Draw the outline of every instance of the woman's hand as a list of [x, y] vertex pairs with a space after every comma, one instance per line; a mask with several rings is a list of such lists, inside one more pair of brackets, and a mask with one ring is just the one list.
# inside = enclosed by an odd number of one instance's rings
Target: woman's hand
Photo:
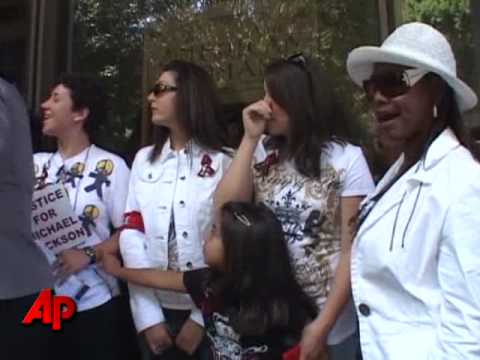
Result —
[[300, 346], [301, 348], [300, 356], [300, 360], [317, 360], [321, 359], [325, 355], [326, 347], [326, 341], [328, 333], [322, 325], [318, 321], [314, 321], [306, 326], [303, 333]]
[[258, 140], [265, 131], [266, 127], [266, 122], [271, 119], [272, 115], [271, 109], [267, 102], [263, 100], [260, 100], [244, 108], [242, 113], [243, 119], [243, 123], [245, 132], [245, 136], [253, 140]]
[[176, 346], [191, 355], [195, 352], [203, 339], [204, 335], [204, 328], [195, 322], [191, 319], [187, 319], [187, 321], [183, 325], [175, 340]]
[[103, 253], [102, 259], [100, 265], [104, 271], [114, 276], [118, 277], [119, 273], [122, 268], [121, 262], [120, 261], [117, 256], [110, 253]]
[[67, 249], [58, 255], [57, 259], [53, 265], [57, 276], [62, 279], [66, 278], [71, 275], [76, 273], [85, 268], [89, 265], [90, 259], [84, 252], [83, 250], [75, 249]]

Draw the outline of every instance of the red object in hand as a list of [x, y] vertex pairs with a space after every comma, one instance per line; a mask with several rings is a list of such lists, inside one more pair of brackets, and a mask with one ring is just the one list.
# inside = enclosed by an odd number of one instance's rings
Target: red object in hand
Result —
[[287, 352], [283, 353], [282, 358], [284, 360], [298, 360], [300, 357], [300, 347], [301, 346], [297, 345], [288, 350]]

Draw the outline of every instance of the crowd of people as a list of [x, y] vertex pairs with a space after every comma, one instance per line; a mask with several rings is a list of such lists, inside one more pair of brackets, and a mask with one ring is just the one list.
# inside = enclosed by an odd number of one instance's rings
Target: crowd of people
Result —
[[[154, 143], [137, 151], [130, 171], [123, 158], [95, 144], [99, 126], [106, 117], [106, 99], [98, 80], [82, 74], [62, 74], [42, 106], [42, 134], [56, 139], [56, 152], [32, 154], [26, 111], [18, 92], [6, 81], [0, 80], [0, 273], [7, 275], [0, 285], [1, 359], [134, 359], [315, 360], [480, 359], [480, 247], [476, 240], [480, 230], [480, 157], [461, 116], [477, 105], [477, 95], [457, 76], [456, 59], [445, 36], [424, 23], [407, 23], [399, 27], [379, 46], [361, 46], [349, 52], [345, 67], [352, 81], [362, 88], [374, 117], [375, 136], [384, 144], [394, 144], [398, 156], [376, 185], [361, 147], [354, 140], [352, 116], [339, 97], [327, 71], [314, 58], [299, 54], [267, 64], [264, 74], [264, 97], [242, 109], [244, 133], [238, 148], [231, 148], [218, 94], [212, 76], [198, 64], [176, 59], [164, 65], [147, 98], [154, 130]], [[87, 233], [82, 243], [57, 252], [42, 248], [30, 236], [32, 195], [58, 185], [67, 192], [69, 208]], [[21, 321], [43, 287], [76, 299], [77, 313], [58, 333], [39, 323], [25, 328]]]

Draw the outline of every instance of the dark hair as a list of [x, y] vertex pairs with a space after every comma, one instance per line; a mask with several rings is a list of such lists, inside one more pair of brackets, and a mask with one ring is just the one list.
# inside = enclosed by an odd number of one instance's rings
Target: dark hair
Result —
[[[445, 83], [443, 79], [442, 80], [445, 84], [445, 91], [438, 106], [438, 114], [448, 127], [450, 127], [459, 141], [472, 155], [477, 161], [480, 161], [480, 153], [478, 147], [472, 139], [470, 133], [466, 128], [460, 111], [457, 103], [453, 89]], [[431, 74], [435, 77], [439, 75]]]
[[[293, 159], [297, 170], [302, 174], [308, 177], [319, 177], [321, 170], [321, 154], [330, 140], [344, 145], [351, 137], [350, 128], [351, 124], [346, 112], [335, 93], [333, 85], [326, 73], [317, 62], [302, 56], [301, 61], [283, 60], [276, 61], [267, 66], [265, 72], [265, 80], [268, 91], [274, 101], [285, 110], [289, 117], [290, 134], [286, 149], [287, 157]], [[282, 144], [282, 139], [276, 138], [273, 143]]]
[[89, 137], [90, 141], [95, 142], [100, 125], [106, 120], [107, 112], [107, 97], [104, 88], [98, 79], [90, 75], [78, 73], [65, 73], [60, 75], [55, 85], [60, 85], [60, 84], [69, 89], [73, 105], [72, 109], [76, 111], [85, 108], [89, 110], [89, 114], [84, 124], [84, 129]]
[[[209, 150], [222, 151], [227, 144], [226, 133], [227, 135], [226, 126], [220, 119], [221, 108], [219, 97], [213, 80], [207, 72], [201, 67], [192, 63], [180, 60], [174, 60], [163, 66], [161, 73], [168, 71], [174, 72], [177, 87], [176, 94], [176, 109], [181, 126], [186, 132], [188, 136], [201, 146]], [[155, 126], [154, 133], [154, 147], [150, 157], [150, 161], [154, 161], [161, 152], [164, 145], [169, 135], [169, 129], [162, 126]]]
[[263, 204], [256, 205], [251, 203], [229, 202], [221, 208], [221, 235], [223, 242], [225, 254], [225, 272], [213, 274], [211, 285], [214, 297], [220, 299], [224, 309], [229, 309], [228, 313], [234, 329], [241, 335], [257, 335], [264, 334], [273, 329], [284, 329], [299, 335], [307, 322], [316, 316], [316, 307], [312, 301], [304, 292], [296, 280], [281, 225], [272, 211]]

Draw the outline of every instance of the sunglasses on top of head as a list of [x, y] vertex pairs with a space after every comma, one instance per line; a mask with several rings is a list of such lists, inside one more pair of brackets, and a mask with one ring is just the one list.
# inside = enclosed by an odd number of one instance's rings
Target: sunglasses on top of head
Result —
[[306, 65], [307, 61], [305, 55], [302, 53], [297, 53], [295, 54], [290, 56], [285, 60], [289, 63], [299, 66], [304, 69], [306, 68]]
[[420, 80], [430, 71], [419, 69], [404, 69], [406, 70], [391, 71], [380, 74], [374, 74], [370, 79], [363, 81], [363, 87], [368, 100], [372, 101], [377, 91], [385, 97], [388, 98], [393, 98], [405, 94]]
[[175, 86], [165, 84], [161, 83], [156, 83], [148, 92], [148, 94], [152, 93], [156, 96], [157, 96], [166, 92], [172, 92], [177, 90], [178, 88]]

